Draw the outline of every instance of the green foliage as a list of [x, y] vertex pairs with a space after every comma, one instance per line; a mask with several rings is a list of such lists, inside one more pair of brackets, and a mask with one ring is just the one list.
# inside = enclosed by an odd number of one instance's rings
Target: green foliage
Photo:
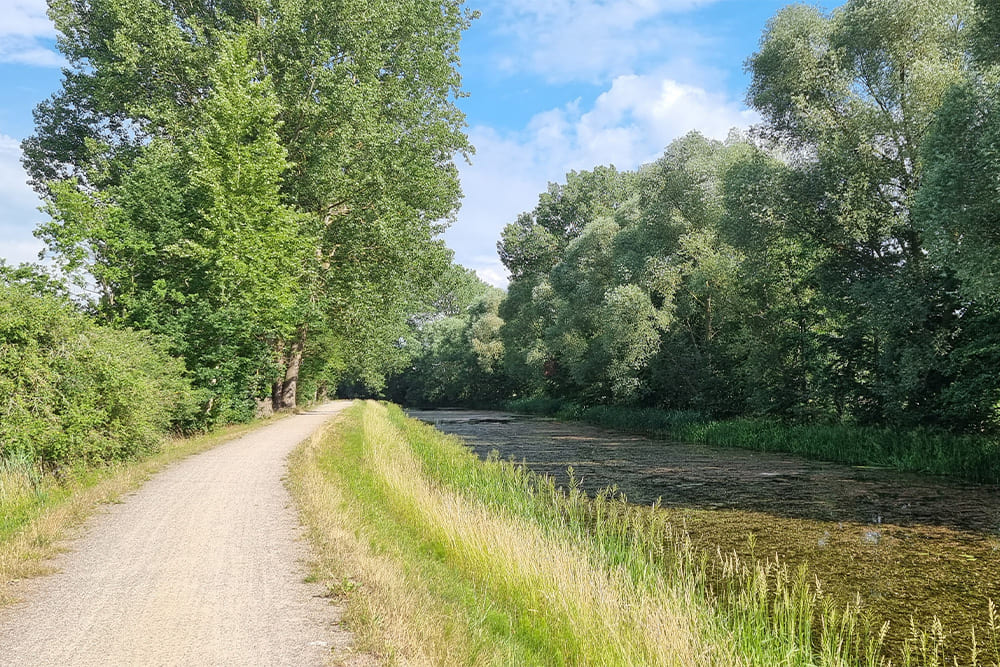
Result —
[[[670, 145], [660, 160], [632, 174], [605, 169], [567, 175], [567, 186], [550, 186], [533, 213], [506, 228], [501, 250], [513, 278], [502, 309], [506, 370], [526, 394], [544, 391], [590, 403], [603, 402], [629, 403], [672, 399], [665, 395], [681, 375], [695, 382], [699, 396], [705, 397], [723, 359], [715, 353], [717, 335], [737, 305], [733, 285], [738, 258], [733, 248], [723, 242], [716, 229], [722, 211], [721, 176], [726, 166], [748, 149], [741, 142], [715, 143], [693, 132]], [[561, 252], [546, 264], [521, 264], [523, 259], [538, 254], [522, 248], [547, 235]], [[691, 366], [680, 360], [691, 357], [691, 344], [709, 364], [700, 378], [694, 380]], [[688, 392], [689, 404], [700, 400]], [[589, 197], [584, 187], [597, 188]], [[557, 202], [559, 215], [552, 215]]]
[[803, 330], [821, 329], [831, 357], [810, 346], [803, 347], [800, 395], [815, 393], [814, 387], [829, 397], [819, 403], [819, 412], [871, 422], [933, 423], [936, 397], [953, 378], [945, 370], [953, 334], [952, 314], [962, 309], [945, 269], [927, 261], [924, 241], [912, 215], [913, 197], [924, 181], [921, 148], [932, 120], [950, 86], [964, 78], [968, 63], [968, 28], [975, 14], [972, 3], [959, 0], [944, 3], [915, 0], [899, 3], [857, 0], [828, 15], [800, 6], [781, 11], [767, 27], [760, 51], [748, 61], [753, 78], [748, 98], [766, 117], [764, 132], [801, 155], [794, 167], [794, 178], [802, 184], [790, 191], [789, 203], [775, 208], [793, 223], [791, 236], [809, 260], [811, 310], [828, 314], [824, 321], [800, 317]]
[[136, 159], [131, 172], [118, 183], [91, 194], [75, 180], [51, 183], [50, 222], [40, 232], [70, 270], [83, 269], [97, 281], [103, 295], [98, 309], [115, 323], [147, 329], [170, 338], [173, 352], [184, 357], [192, 369], [196, 385], [212, 393], [206, 414], [211, 420], [241, 420], [253, 415], [252, 397], [269, 390], [269, 367], [274, 366], [274, 347], [293, 334], [303, 315], [310, 256], [301, 231], [308, 220], [280, 203], [280, 180], [288, 165], [275, 128], [278, 106], [268, 78], [257, 80], [243, 39], [220, 44], [220, 59], [209, 67], [208, 80], [212, 92], [193, 106], [186, 121], [193, 129], [172, 128], [177, 140], [154, 139]]
[[54, 464], [78, 462], [93, 463], [133, 458], [154, 450], [167, 430], [191, 421], [197, 406], [180, 361], [167, 355], [162, 342], [145, 333], [100, 327], [76, 310], [64, 299], [51, 295], [35, 296], [22, 287], [0, 287], [0, 397], [0, 458], [19, 457]]
[[48, 296], [68, 298], [69, 294], [66, 284], [43, 267], [37, 264], [23, 263], [15, 267], [8, 265], [4, 259], [0, 257], [0, 285], [9, 286], [21, 286], [30, 294], [38, 296], [44, 295]]
[[389, 378], [387, 392], [392, 399], [408, 405], [489, 405], [506, 397], [509, 392], [509, 383], [501, 368], [505, 349], [499, 335], [504, 322], [497, 313], [504, 293], [484, 283], [471, 271], [453, 264], [435, 289], [440, 292], [431, 305], [436, 310], [416, 318], [412, 333], [405, 341], [410, 358], [409, 365]]
[[974, 36], [974, 48], [976, 54], [984, 65], [1000, 65], [1000, 6], [990, 0], [975, 0], [979, 11], [979, 20], [976, 24]]
[[928, 166], [925, 182], [917, 198], [915, 215], [921, 227], [928, 249], [938, 261], [954, 270], [969, 298], [995, 309], [1000, 302], [1000, 238], [997, 234], [999, 192], [997, 187], [1000, 170], [1000, 152], [997, 147], [1000, 139], [1000, 86], [970, 81], [954, 86], [941, 107], [923, 150]]
[[437, 237], [461, 196], [453, 156], [471, 151], [455, 101], [460, 94], [457, 42], [472, 18], [459, 1], [355, 2], [172, 3], [161, 0], [96, 0], [88, 3], [55, 2], [51, 11], [68, 64], [61, 91], [36, 109], [36, 134], [24, 142], [25, 164], [53, 219], [38, 231], [62, 268], [99, 292], [93, 308], [116, 325], [143, 327], [166, 336], [208, 397], [206, 417], [211, 420], [243, 419], [269, 397], [278, 408], [294, 404], [299, 381], [314, 394], [348, 376], [375, 387], [407, 360], [395, 344], [451, 257]]

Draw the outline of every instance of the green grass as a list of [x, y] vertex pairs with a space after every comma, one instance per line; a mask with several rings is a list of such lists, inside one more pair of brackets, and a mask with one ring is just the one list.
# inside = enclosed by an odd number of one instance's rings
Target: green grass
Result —
[[58, 475], [45, 471], [41, 463], [31, 460], [24, 455], [16, 455], [0, 458], [0, 543], [21, 530], [46, 508], [63, 501], [72, 491], [74, 485], [84, 484], [96, 476], [95, 471], [82, 465], [61, 469]]
[[[793, 571], [774, 561], [743, 561], [731, 555], [697, 553], [659, 509], [633, 506], [607, 493], [591, 498], [572, 485], [567, 491], [511, 462], [478, 459], [459, 440], [405, 417], [397, 407], [368, 403], [352, 407], [326, 436], [311, 444], [293, 460], [291, 485], [327, 563], [319, 578], [348, 603], [348, 624], [360, 635], [362, 646], [390, 663], [570, 665], [885, 665], [883, 625], [852, 606], [839, 608], [817, 591], [813, 577], [804, 569]], [[932, 631], [915, 633], [895, 665], [933, 665], [946, 640]], [[961, 665], [1000, 662], [995, 625], [992, 636], [981, 642], [975, 663], [963, 647]]]
[[923, 429], [908, 430], [840, 424], [790, 424], [776, 420], [748, 418], [720, 421], [712, 420], [698, 412], [605, 406], [585, 407], [557, 400], [541, 398], [516, 400], [506, 403], [505, 408], [514, 411], [553, 416], [561, 419], [582, 421], [607, 428], [695, 443], [763, 451], [792, 453], [811, 458], [854, 465], [884, 466], [904, 471], [955, 477], [982, 483], [1000, 484], [1000, 439], [978, 435], [961, 435]]

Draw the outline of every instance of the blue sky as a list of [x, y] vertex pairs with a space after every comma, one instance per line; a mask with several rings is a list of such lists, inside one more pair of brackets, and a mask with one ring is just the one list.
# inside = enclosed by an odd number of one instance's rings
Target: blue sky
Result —
[[[476, 269], [485, 280], [502, 286], [507, 281], [494, 249], [502, 228], [524, 210], [530, 210], [548, 182], [562, 180], [566, 172], [608, 163], [627, 170], [657, 158], [670, 141], [692, 129], [722, 139], [732, 127], [745, 127], [756, 120], [743, 102], [747, 79], [742, 65], [756, 48], [766, 21], [788, 0], [471, 0], [467, 5], [483, 13], [463, 38], [462, 51], [464, 86], [471, 96], [461, 101], [477, 151], [470, 165], [460, 164], [465, 199], [454, 223], [444, 236], [461, 264]], [[19, 141], [32, 132], [32, 107], [58, 89], [60, 57], [54, 50], [55, 33], [45, 14], [45, 0], [0, 0], [0, 255], [10, 262], [33, 261], [41, 247], [30, 233], [43, 216], [19, 166]]]

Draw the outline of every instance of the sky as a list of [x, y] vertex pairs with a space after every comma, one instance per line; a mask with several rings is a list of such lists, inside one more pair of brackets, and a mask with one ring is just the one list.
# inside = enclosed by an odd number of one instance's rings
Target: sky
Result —
[[[743, 102], [748, 81], [743, 64], [757, 47], [767, 20], [790, 0], [467, 0], [467, 6], [482, 13], [463, 37], [461, 50], [463, 87], [470, 95], [459, 102], [467, 117], [469, 136], [476, 150], [469, 165], [459, 159], [464, 201], [445, 237], [457, 260], [494, 285], [505, 286], [508, 279], [495, 249], [502, 229], [522, 212], [532, 209], [549, 182], [563, 182], [567, 172], [609, 164], [628, 170], [656, 159], [672, 140], [695, 129], [712, 138], [724, 139], [732, 128], [745, 128], [758, 120]], [[31, 233], [45, 217], [20, 165], [20, 141], [33, 132], [32, 108], [60, 88], [62, 59], [55, 48], [55, 31], [45, 14], [45, 0], [0, 0], [0, 256], [9, 262], [36, 261], [42, 246]]]

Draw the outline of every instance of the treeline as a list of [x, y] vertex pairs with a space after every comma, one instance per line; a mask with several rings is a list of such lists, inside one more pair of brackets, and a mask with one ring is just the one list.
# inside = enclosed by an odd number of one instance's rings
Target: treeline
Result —
[[[414, 313], [426, 311], [452, 255], [438, 238], [461, 197], [454, 157], [471, 150], [455, 100], [461, 95], [457, 66], [459, 37], [474, 16], [459, 1], [175, 2], [168, 0], [93, 0], [49, 3], [66, 65], [61, 89], [35, 109], [36, 132], [23, 143], [24, 165], [51, 218], [36, 231], [69, 289], [58, 303], [38, 290], [34, 279], [2, 293], [5, 316], [26, 313], [24, 336], [6, 329], [0, 343], [0, 364], [13, 368], [47, 349], [45, 329], [71, 347], [88, 337], [104, 340], [91, 352], [82, 343], [80, 367], [55, 361], [75, 390], [35, 395], [28, 375], [17, 376], [2, 397], [6, 407], [43, 416], [56, 404], [105, 403], [101, 389], [88, 390], [87, 373], [100, 370], [106, 356], [121, 355], [114, 382], [139, 382], [138, 376], [159, 366], [172, 387], [177, 358], [197, 407], [169, 420], [174, 426], [197, 427], [236, 421], [324, 396], [345, 382], [376, 388], [410, 357], [402, 344]], [[164, 410], [148, 403], [163, 394], [135, 392], [130, 409]], [[0, 453], [31, 439], [8, 430], [0, 443]], [[62, 424], [67, 433], [77, 433], [71, 419]], [[85, 316], [71, 311], [68, 293]]]
[[550, 185], [534, 209], [506, 227], [498, 247], [512, 281], [489, 326], [497, 331], [484, 364], [481, 339], [469, 334], [485, 317], [471, 304], [458, 319], [435, 323], [428, 349], [439, 349], [421, 367], [463, 364], [414, 397], [421, 403], [489, 396], [485, 389], [463, 390], [463, 376], [492, 371], [492, 391], [511, 396], [543, 396], [586, 405], [650, 406], [713, 417], [762, 416], [810, 422], [942, 427], [969, 432], [995, 431], [1000, 424], [1000, 218], [1000, 66], [1000, 12], [995, 4], [968, 0], [853, 0], [831, 13], [798, 4], [782, 10], [769, 22], [758, 50], [748, 61], [748, 102], [763, 120], [748, 133], [717, 142], [692, 133], [672, 143], [658, 161], [628, 173], [607, 166], [569, 174], [565, 183]]
[[408, 405], [464, 405], [493, 406], [510, 397], [512, 389], [503, 369], [504, 346], [500, 334], [503, 322], [498, 313], [504, 298], [503, 291], [485, 284], [472, 271], [453, 264], [434, 287], [436, 295], [428, 311], [411, 319], [411, 331], [404, 341], [409, 358], [406, 367], [390, 376], [385, 393], [394, 401]]

